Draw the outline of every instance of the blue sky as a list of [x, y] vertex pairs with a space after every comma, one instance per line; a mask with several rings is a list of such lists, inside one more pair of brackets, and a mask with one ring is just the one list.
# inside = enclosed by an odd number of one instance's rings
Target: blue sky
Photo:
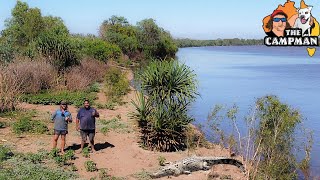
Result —
[[[139, 21], [146, 18], [152, 18], [156, 20], [157, 24], [169, 31], [175, 37], [181, 38], [206, 39], [229, 38], [264, 38], [264, 33], [261, 27], [263, 17], [271, 13], [279, 4], [283, 4], [287, 0], [231, 0], [227, 1], [205, 0], [90, 0], [22, 0], [28, 3], [30, 7], [37, 7], [41, 9], [43, 15], [49, 15], [58, 16], [62, 18], [69, 29], [71, 33], [97, 34], [99, 26], [103, 21], [113, 15], [118, 15], [126, 17], [132, 25]], [[4, 29], [4, 20], [11, 16], [11, 10], [14, 6], [17, 0], [0, 0], [0, 30]], [[305, 0], [307, 5], [313, 5], [313, 14], [316, 15], [320, 13], [320, 1], [316, 0]], [[301, 1], [295, 1], [297, 5]]]

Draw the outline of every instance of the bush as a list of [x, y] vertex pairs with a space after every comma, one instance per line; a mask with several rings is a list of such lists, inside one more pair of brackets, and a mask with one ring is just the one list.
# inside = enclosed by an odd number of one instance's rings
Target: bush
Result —
[[78, 92], [59, 91], [55, 92], [48, 92], [48, 91], [43, 93], [37, 94], [27, 94], [22, 96], [21, 99], [24, 102], [30, 103], [30, 104], [57, 105], [63, 100], [68, 102], [69, 105], [74, 105], [77, 107], [83, 106], [83, 102], [85, 99], [89, 99], [93, 103], [96, 98], [96, 93]]
[[[86, 59], [82, 60], [80, 66], [74, 67], [68, 70], [66, 74], [66, 85], [68, 90], [76, 91], [77, 90], [84, 90], [89, 88], [87, 87], [91, 88], [90, 85], [92, 85], [96, 82], [101, 82], [103, 79], [105, 75], [107, 70], [107, 66], [105, 63], [90, 59]], [[100, 91], [96, 87], [95, 91]], [[97, 87], [97, 85], [94, 86]], [[94, 91], [89, 91], [92, 92]]]
[[16, 50], [13, 46], [13, 44], [7, 41], [3, 41], [1, 42], [0, 40], [0, 64], [4, 64], [9, 63], [12, 61], [13, 61], [15, 54]]
[[37, 120], [32, 120], [31, 117], [21, 117], [17, 122], [13, 123], [12, 128], [14, 133], [17, 134], [26, 133], [30, 133], [43, 134], [48, 131], [48, 129], [46, 125], [41, 121]]
[[120, 69], [114, 67], [110, 67], [107, 72], [106, 76], [105, 77], [108, 88], [107, 87], [106, 95], [112, 99], [110, 100], [114, 100], [119, 101], [119, 98], [128, 93], [130, 89], [129, 86], [129, 82], [127, 78], [125, 73], [122, 73]]
[[107, 60], [112, 59], [118, 59], [121, 55], [121, 49], [117, 45], [109, 43], [99, 39], [93, 39], [86, 42], [86, 48], [85, 50], [86, 54], [90, 56], [103, 62], [107, 62]]
[[164, 166], [165, 164], [166, 158], [162, 156], [159, 156], [158, 158], [158, 162], [160, 166]]
[[55, 81], [57, 77], [57, 71], [55, 71], [54, 67], [50, 65], [50, 64], [41, 59], [38, 59], [34, 61], [31, 61], [27, 59], [15, 59], [15, 63], [10, 63], [7, 68], [10, 73], [9, 74], [10, 77], [15, 78], [18, 83], [21, 83], [20, 87], [20, 91], [24, 93], [35, 93], [40, 91], [49, 89], [55, 86]]
[[97, 171], [96, 163], [95, 163], [92, 161], [86, 161], [85, 164], [85, 168], [87, 172], [92, 172]]
[[2, 145], [0, 145], [0, 163], [8, 159], [9, 159], [11, 153], [10, 149]]
[[88, 158], [90, 157], [89, 149], [90, 148], [87, 147], [83, 148], [82, 153], [83, 157]]
[[[139, 74], [138, 79], [141, 83], [141, 91], [145, 92], [145, 94], [141, 92], [138, 97], [137, 102], [138, 103], [132, 102], [136, 109], [136, 111], [132, 116], [137, 119], [141, 128], [143, 146], [156, 150], [163, 151], [174, 151], [186, 148], [186, 128], [189, 123], [193, 121], [193, 118], [189, 117], [188, 113], [188, 106], [195, 98], [197, 94], [196, 91], [196, 83], [195, 74], [185, 65], [173, 60], [171, 61], [156, 61], [151, 63]], [[143, 97], [146, 95], [148, 98]]]

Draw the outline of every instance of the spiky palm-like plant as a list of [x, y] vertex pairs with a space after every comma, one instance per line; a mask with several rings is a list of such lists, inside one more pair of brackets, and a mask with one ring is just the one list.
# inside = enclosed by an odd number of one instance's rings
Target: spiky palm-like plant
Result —
[[[193, 102], [197, 94], [196, 89], [196, 76], [189, 67], [174, 60], [168, 61], [155, 61], [150, 63], [138, 76], [139, 80], [141, 83], [141, 94], [136, 103], [132, 103], [135, 105], [136, 109], [135, 117], [139, 120], [139, 124], [142, 130], [142, 141], [144, 145], [150, 149], [153, 149], [161, 151], [171, 151], [183, 149], [186, 147], [185, 142], [185, 134], [186, 126], [194, 120], [187, 115], [188, 105]], [[144, 94], [148, 97], [146, 98], [142, 95]]]

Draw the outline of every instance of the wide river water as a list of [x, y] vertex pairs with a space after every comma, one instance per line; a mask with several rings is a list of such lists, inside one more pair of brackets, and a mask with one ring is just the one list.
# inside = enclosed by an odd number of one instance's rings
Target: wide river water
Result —
[[[311, 157], [311, 164], [313, 173], [320, 175], [320, 77], [320, 47], [313, 57], [309, 57], [305, 48], [299, 47], [284, 47], [246, 46], [230, 46], [226, 47], [210, 47], [180, 48], [177, 54], [179, 60], [189, 66], [197, 75], [199, 96], [191, 108], [190, 114], [196, 119], [196, 123], [204, 125], [210, 112], [216, 104], [231, 106], [235, 103], [239, 108], [239, 113], [238, 117], [241, 118], [248, 114], [250, 108], [258, 98], [267, 95], [276, 95], [283, 102], [300, 111], [304, 118], [303, 123], [306, 128], [313, 130], [313, 134], [314, 142]], [[206, 131], [207, 135], [211, 131]]]

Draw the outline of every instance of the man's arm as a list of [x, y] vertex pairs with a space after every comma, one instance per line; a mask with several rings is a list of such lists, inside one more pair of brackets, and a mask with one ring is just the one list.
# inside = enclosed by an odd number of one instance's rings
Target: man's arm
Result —
[[94, 109], [95, 113], [95, 116], [93, 117], [99, 117], [100, 116], [96, 109]]
[[56, 111], [54, 111], [51, 116], [51, 121], [53, 121], [53, 123], [56, 116]]
[[76, 130], [79, 131], [80, 129], [80, 124], [79, 126], [80, 121], [77, 117], [76, 119]]

